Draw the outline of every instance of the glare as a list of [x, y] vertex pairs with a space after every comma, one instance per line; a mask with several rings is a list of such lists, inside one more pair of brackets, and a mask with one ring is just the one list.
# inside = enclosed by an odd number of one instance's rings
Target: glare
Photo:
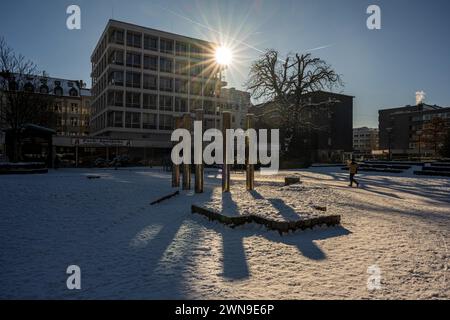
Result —
[[217, 64], [227, 66], [231, 64], [232, 60], [232, 53], [231, 49], [223, 46], [222, 46], [218, 48], [217, 47], [215, 56]]

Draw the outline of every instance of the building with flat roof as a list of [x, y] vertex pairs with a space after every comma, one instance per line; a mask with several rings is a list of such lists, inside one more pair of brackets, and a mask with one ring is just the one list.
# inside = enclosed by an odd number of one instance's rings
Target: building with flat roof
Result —
[[227, 106], [226, 108], [232, 112], [232, 126], [236, 129], [241, 128], [246, 130], [246, 125], [245, 121], [250, 107], [252, 106], [250, 93], [232, 88], [223, 88], [221, 92], [221, 96], [226, 102]]
[[194, 112], [199, 109], [204, 110], [204, 128], [220, 128], [220, 111], [227, 108], [226, 102], [221, 96], [221, 88], [226, 85], [221, 78], [221, 67], [215, 61], [216, 44], [201, 40], [110, 19], [91, 56], [92, 68], [92, 91], [93, 97], [91, 123], [92, 135], [98, 137], [132, 140], [132, 144], [141, 148], [166, 149], [171, 147], [170, 135], [174, 129], [174, 119]]
[[378, 128], [360, 127], [362, 128], [353, 128], [353, 149], [354, 153], [364, 155], [371, 155], [373, 151], [378, 150], [379, 147]]
[[441, 128], [434, 128], [438, 131], [440, 131], [442, 136], [450, 126], [450, 107], [445, 108], [435, 105], [430, 105], [423, 102], [413, 106], [409, 105], [402, 107], [379, 110], [379, 139], [380, 149], [384, 150], [392, 155], [414, 155], [418, 156], [436, 154], [435, 149], [434, 142], [427, 132], [430, 131], [433, 119], [442, 119], [442, 123]]

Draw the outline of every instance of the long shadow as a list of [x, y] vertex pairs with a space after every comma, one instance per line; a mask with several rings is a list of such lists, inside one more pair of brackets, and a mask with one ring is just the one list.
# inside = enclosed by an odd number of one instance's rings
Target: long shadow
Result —
[[[245, 249], [243, 245], [243, 237], [235, 237], [235, 236], [225, 232], [226, 233], [222, 233], [223, 249], [223, 275], [225, 279], [239, 280], [249, 278], [249, 269], [245, 253]], [[232, 215], [234, 216], [239, 215], [239, 209], [236, 203], [232, 198], [232, 194], [228, 192], [223, 194], [222, 195], [222, 211], [228, 215]]]
[[300, 218], [298, 213], [291, 207], [286, 204], [283, 199], [277, 198], [268, 198], [267, 200], [269, 201], [274, 208], [278, 210], [278, 212], [285, 220], [290, 221], [295, 221], [299, 219]]

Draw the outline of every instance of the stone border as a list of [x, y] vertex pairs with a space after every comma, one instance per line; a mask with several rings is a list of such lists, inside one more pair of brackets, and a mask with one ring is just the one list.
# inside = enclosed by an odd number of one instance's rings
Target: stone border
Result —
[[192, 205], [191, 210], [192, 213], [197, 213], [207, 217], [211, 221], [217, 221], [232, 228], [249, 223], [254, 223], [264, 225], [267, 229], [278, 231], [281, 235], [290, 231], [303, 230], [321, 225], [334, 226], [340, 224], [341, 216], [339, 215], [331, 215], [296, 221], [276, 221], [253, 215], [249, 215], [236, 217], [231, 217], [223, 215], [217, 212], [194, 205]]

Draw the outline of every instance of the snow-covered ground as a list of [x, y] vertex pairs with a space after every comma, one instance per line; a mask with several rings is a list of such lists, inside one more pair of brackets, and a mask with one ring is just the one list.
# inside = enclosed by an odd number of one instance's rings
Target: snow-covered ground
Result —
[[[254, 225], [231, 229], [190, 212], [190, 204], [214, 202], [221, 189], [218, 173], [208, 172], [205, 193], [201, 195], [185, 192], [158, 205], [150, 206], [150, 202], [173, 191], [170, 185], [170, 175], [158, 169], [135, 168], [118, 170], [92, 169], [57, 170], [45, 175], [15, 176], [0, 176], [0, 298], [42, 298], [91, 299], [100, 298], [197, 299], [355, 299], [413, 299], [450, 298], [448, 263], [450, 255], [450, 178], [413, 177], [411, 170], [402, 175], [369, 173], [357, 176], [364, 186], [359, 189], [347, 187], [347, 174], [338, 168], [322, 168], [284, 172], [274, 177], [257, 177], [257, 194], [267, 197], [267, 187], [282, 181], [285, 175], [299, 174], [307, 187], [325, 187], [330, 191], [328, 213], [342, 214], [342, 226], [301, 231], [283, 236]], [[265, 204], [270, 212], [281, 210], [294, 204], [297, 196], [305, 203], [317, 201], [315, 192], [302, 192], [302, 188], [291, 188], [283, 201], [269, 201]], [[66, 267], [74, 264], [80, 266], [82, 290], [70, 292], [66, 287]], [[377, 266], [381, 273], [381, 289], [368, 291], [369, 267]], [[246, 194], [233, 193], [225, 203], [236, 203], [236, 208], [245, 205]], [[244, 175], [234, 174], [232, 183], [243, 184]], [[86, 179], [89, 174], [101, 175], [101, 179]]]

